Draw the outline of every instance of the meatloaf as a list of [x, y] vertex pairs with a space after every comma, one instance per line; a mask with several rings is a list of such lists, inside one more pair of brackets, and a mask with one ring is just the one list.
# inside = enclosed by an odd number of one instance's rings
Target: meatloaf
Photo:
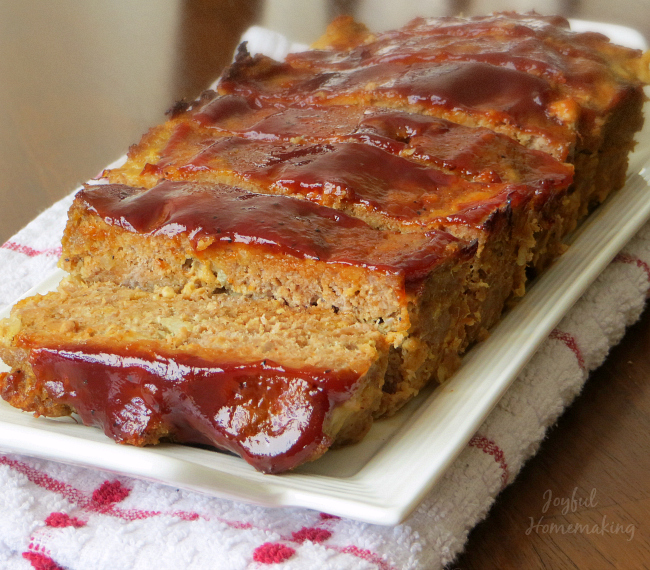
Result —
[[431, 381], [444, 382], [460, 364], [463, 351], [489, 333], [510, 299], [524, 294], [528, 274], [541, 271], [564, 250], [564, 238], [590, 209], [622, 185], [634, 134], [642, 125], [643, 86], [650, 78], [647, 54], [615, 46], [600, 34], [573, 34], [562, 18], [507, 13], [478, 18], [418, 19], [398, 30], [374, 34], [348, 18], [337, 19], [310, 51], [289, 55], [284, 62], [249, 53], [243, 44], [216, 86], [192, 102], [175, 104], [167, 121], [151, 129], [129, 152], [125, 162], [79, 192], [69, 213], [60, 264], [70, 275], [55, 293], [22, 301], [0, 326], [0, 352], [13, 369], [2, 380], [2, 396], [15, 406], [47, 416], [77, 412], [85, 423], [99, 426], [117, 441], [140, 445], [166, 440], [205, 444], [236, 452], [261, 471], [281, 472], [318, 457], [332, 445], [360, 440], [374, 419], [394, 413]]
[[376, 414], [395, 411], [433, 376], [442, 382], [458, 367], [460, 348], [465, 341], [467, 324], [472, 318], [467, 300], [467, 279], [478, 247], [437, 229], [406, 233], [374, 229], [361, 220], [341, 212], [291, 197], [255, 194], [227, 186], [209, 183], [164, 181], [150, 189], [113, 185], [91, 186], [76, 195], [63, 240], [62, 266], [86, 282], [110, 282], [149, 289], [165, 285], [182, 294], [198, 288], [214, 295], [239, 295], [253, 298], [274, 298], [293, 308], [323, 307], [337, 313], [344, 312], [382, 332], [394, 350], [383, 401]]
[[351, 314], [314, 307], [308, 310], [294, 310], [275, 300], [252, 300], [232, 295], [211, 295], [197, 289], [190, 294], [176, 294], [168, 285], [150, 292], [106, 283], [87, 285], [74, 279], [65, 280], [56, 292], [23, 300], [14, 307], [11, 317], [0, 324], [0, 335], [12, 348], [0, 348], [0, 357], [14, 369], [4, 379], [1, 396], [14, 406], [48, 416], [69, 415], [74, 410], [85, 424], [99, 426], [116, 441], [135, 445], [156, 444], [160, 439], [219, 447], [237, 453], [262, 472], [280, 472], [322, 455], [334, 442], [349, 443], [361, 439], [372, 423], [372, 414], [381, 401], [383, 380], [388, 354], [385, 338], [372, 327], [358, 322]]

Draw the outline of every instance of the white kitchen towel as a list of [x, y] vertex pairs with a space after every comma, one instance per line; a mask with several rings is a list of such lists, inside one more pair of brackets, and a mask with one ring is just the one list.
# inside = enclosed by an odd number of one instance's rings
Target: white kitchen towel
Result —
[[[579, 392], [590, 370], [601, 364], [610, 347], [620, 341], [626, 327], [640, 317], [650, 286], [650, 225], [646, 225], [606, 269], [548, 338], [435, 488], [403, 524], [386, 528], [298, 508], [264, 508], [207, 496], [105, 472], [0, 452], [0, 568], [50, 570], [249, 569], [397, 570], [438, 569], [452, 560], [462, 548], [472, 527], [485, 516], [498, 493], [515, 478], [523, 463], [535, 452], [546, 431]], [[0, 304], [5, 305], [42, 280], [55, 267], [66, 211], [71, 201], [70, 196], [51, 207], [0, 248], [0, 263], [5, 272], [0, 287]]]

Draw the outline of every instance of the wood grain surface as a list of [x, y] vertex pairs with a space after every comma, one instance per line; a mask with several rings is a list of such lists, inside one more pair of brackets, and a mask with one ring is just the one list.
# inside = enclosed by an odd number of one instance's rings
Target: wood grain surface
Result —
[[[482, 0], [401, 1], [385, 0], [196, 0], [174, 1], [152, 0], [99, 0], [95, 2], [26, 0], [0, 3], [0, 243], [5, 241], [37, 214], [125, 152], [151, 126], [165, 118], [163, 113], [177, 98], [192, 98], [211, 83], [229, 61], [243, 31], [252, 24], [268, 25], [298, 41], [311, 41], [337, 13], [352, 13], [376, 29], [395, 27], [415, 15], [477, 14], [506, 9], [526, 10], [535, 7], [541, 12], [633, 26], [650, 38], [650, 3], [646, 0], [558, 0], [545, 2]], [[472, 532], [465, 553], [449, 568], [476, 569], [650, 568], [650, 312], [646, 312], [587, 385], [582, 395], [553, 428], [536, 457], [527, 464], [516, 481], [502, 493], [486, 520]]]

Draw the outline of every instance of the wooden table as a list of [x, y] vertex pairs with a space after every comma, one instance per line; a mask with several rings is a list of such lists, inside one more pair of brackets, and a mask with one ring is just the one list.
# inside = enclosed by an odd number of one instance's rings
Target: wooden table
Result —
[[[123, 153], [147, 128], [163, 119], [163, 112], [178, 98], [193, 97], [210, 83], [227, 63], [242, 32], [253, 22], [269, 26], [303, 42], [316, 37], [330, 18], [342, 12], [353, 13], [377, 29], [397, 26], [413, 15], [475, 14], [501, 9], [528, 9], [533, 2], [451, 0], [435, 2], [395, 2], [391, 0], [337, 0], [308, 2], [304, 0], [243, 1], [225, 0], [141, 0], [131, 3], [26, 0], [0, 3], [0, 218], [0, 243], [5, 241], [39, 212]], [[650, 382], [650, 315], [648, 311], [588, 383], [581, 397], [564, 415], [512, 486], [503, 492], [486, 521], [473, 530], [466, 551], [451, 568], [473, 569], [584, 568], [650, 568]], [[645, 0], [559, 0], [545, 3], [543, 12], [634, 26], [650, 39], [650, 4]], [[601, 524], [604, 519], [622, 530], [601, 535], [528, 530], [543, 515], [543, 522]], [[549, 498], [570, 499], [573, 495], [584, 503], [562, 516], [562, 506], [543, 508]]]

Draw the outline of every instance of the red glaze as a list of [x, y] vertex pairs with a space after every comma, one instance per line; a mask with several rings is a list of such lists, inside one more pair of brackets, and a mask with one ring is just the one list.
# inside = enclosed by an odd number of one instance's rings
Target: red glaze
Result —
[[331, 440], [323, 431], [323, 424], [332, 408], [349, 397], [359, 378], [356, 372], [308, 369], [293, 370], [268, 361], [249, 363], [213, 362], [189, 355], [175, 355], [173, 359], [144, 350], [102, 351], [61, 347], [33, 349], [29, 359], [39, 383], [55, 401], [74, 407], [85, 425], [100, 426], [108, 436], [119, 442], [141, 445], [150, 441], [155, 442], [160, 435], [182, 443], [206, 444], [237, 453], [258, 470], [269, 473], [285, 471], [298, 465], [331, 445]]
[[[452, 172], [469, 180], [480, 182], [512, 182], [529, 184], [537, 188], [566, 188], [572, 180], [572, 169], [544, 152], [527, 149], [508, 137], [483, 128], [470, 128], [434, 117], [400, 112], [388, 111], [367, 115], [361, 120], [354, 136], [362, 137], [367, 144], [375, 144], [392, 151], [396, 142], [403, 141], [404, 147], [398, 151], [412, 159]], [[392, 141], [385, 145], [385, 140]]]
[[463, 247], [457, 239], [441, 231], [408, 235], [373, 229], [364, 222], [342, 212], [290, 197], [248, 193], [225, 185], [205, 183], [164, 181], [150, 190], [138, 189], [122, 185], [102, 185], [85, 188], [77, 198], [108, 223], [145, 235], [163, 235], [171, 238], [184, 233], [199, 252], [204, 250], [197, 244], [212, 242], [208, 250], [237, 243], [275, 253], [327, 262], [360, 266], [386, 273], [403, 275], [406, 281], [421, 279], [440, 263], [457, 255], [471, 255], [471, 247]]
[[581, 101], [583, 114], [580, 121], [594, 121], [593, 110], [603, 113], [619, 100], [631, 86], [640, 86], [636, 79], [628, 78], [615, 62], [640, 57], [642, 52], [610, 44], [605, 36], [595, 33], [573, 33], [565, 19], [528, 14], [503, 13], [484, 17], [417, 19], [400, 29], [379, 34], [374, 37], [374, 41], [345, 50], [313, 50], [289, 55], [287, 59], [293, 67], [318, 73], [334, 70], [340, 71], [391, 63], [406, 66], [417, 64], [439, 65], [452, 62], [478, 63], [511, 69], [545, 79], [559, 97], [569, 97]]
[[335, 194], [337, 199], [349, 204], [361, 204], [388, 216], [408, 222], [421, 220], [426, 225], [431, 213], [443, 210], [447, 213], [462, 200], [463, 195], [484, 189], [472, 188], [471, 184], [454, 176], [414, 163], [370, 145], [351, 143], [304, 146], [285, 152], [271, 152], [268, 163], [253, 171], [246, 173], [247, 178], [280, 188], [292, 194], [317, 195]]
[[542, 80], [514, 70], [496, 67], [481, 63], [464, 63], [434, 66], [429, 64], [413, 63], [392, 82], [384, 78], [401, 68], [390, 64], [378, 64], [372, 74], [372, 79], [380, 79], [381, 83], [378, 87], [380, 93], [393, 94], [401, 99], [407, 99], [410, 104], [422, 103], [426, 106], [440, 105], [449, 110], [478, 110], [484, 112], [500, 111], [522, 125], [527, 120], [546, 121], [546, 105], [550, 102], [552, 94], [547, 83]]
[[184, 150], [177, 149], [179, 160], [169, 148], [163, 151], [159, 168], [167, 178], [207, 180], [213, 175], [218, 181], [222, 175], [233, 176], [247, 186], [252, 185], [261, 191], [301, 197], [325, 206], [351, 211], [356, 215], [362, 215], [374, 225], [403, 230], [411, 228], [438, 228], [444, 225], [443, 218], [453, 214], [458, 222], [464, 215], [466, 224], [479, 225], [485, 220], [477, 215], [479, 203], [495, 199], [503, 205], [509, 201], [514, 206], [511, 195], [533, 197], [535, 189], [522, 185], [474, 183], [383, 150], [388, 146], [403, 144], [395, 141], [378, 146], [353, 142], [335, 142], [324, 144], [295, 144], [287, 142], [257, 140], [235, 137], [223, 137], [193, 157], [187, 158]]
[[[195, 119], [201, 124], [207, 124], [211, 125], [226, 121], [230, 118], [249, 113], [252, 109], [248, 101], [242, 97], [234, 96], [227, 96], [223, 97], [217, 97], [201, 107], [199, 111], [194, 114]], [[269, 112], [274, 112], [270, 108]]]
[[[610, 72], [601, 51], [607, 41], [606, 37], [596, 33], [577, 34], [569, 31], [569, 23], [563, 18], [509, 13], [468, 19], [460, 18], [416, 19], [401, 29], [380, 33], [373, 42], [355, 47], [345, 52], [330, 50], [314, 50], [290, 54], [286, 59], [295, 67], [321, 70], [334, 68], [340, 70], [391, 62], [399, 62], [405, 65], [421, 62], [461, 61], [487, 63], [544, 77], [559, 85], [569, 85], [578, 89], [586, 88], [596, 79], [610, 77]], [[631, 55], [635, 50], [625, 50]]]
[[[508, 182], [525, 183], [544, 188], [566, 188], [571, 180], [571, 169], [544, 152], [527, 149], [508, 137], [483, 128], [470, 128], [435, 117], [385, 109], [334, 105], [325, 107], [321, 106], [293, 107], [280, 110], [271, 108], [253, 109], [241, 97], [225, 96], [214, 99], [191, 117], [201, 126], [248, 139], [287, 142], [299, 139], [302, 143], [317, 142], [360, 142], [380, 148], [392, 154], [397, 154], [458, 175], [469, 180], [492, 183]], [[197, 130], [197, 126], [190, 123], [181, 123], [162, 154], [162, 163], [174, 159], [174, 152], [183, 142], [177, 138], [180, 131]], [[223, 114], [222, 108], [236, 108], [236, 114]], [[207, 133], [203, 140], [212, 140]]]
[[639, 51], [611, 45], [603, 35], [591, 33], [576, 34], [569, 31], [567, 20], [530, 14], [520, 15], [508, 13], [469, 19], [461, 18], [417, 19], [401, 29], [378, 34], [349, 49], [310, 50], [289, 55], [282, 65], [259, 56], [247, 57], [243, 50], [220, 84], [219, 92], [238, 94], [256, 105], [273, 104], [349, 103], [400, 106], [436, 114], [447, 113], [456, 121], [458, 112], [471, 122], [484, 121], [493, 129], [512, 124], [521, 131], [544, 137], [560, 156], [566, 156], [576, 141], [576, 127], [590, 124], [639, 84], [610, 62], [641, 56]]
[[441, 109], [448, 112], [460, 112], [478, 117], [482, 116], [498, 124], [512, 124], [525, 131], [532, 131], [552, 136], [564, 131], [563, 126], [546, 112], [549, 103], [558, 97], [545, 79], [512, 69], [480, 63], [468, 62], [434, 64], [418, 62], [406, 64], [399, 62], [384, 62], [343, 71], [331, 70], [316, 72], [277, 65], [277, 78], [270, 77], [268, 72], [261, 77], [256, 76], [254, 57], [247, 71], [246, 62], [233, 64], [245, 68], [239, 73], [224, 77], [219, 83], [219, 91], [224, 94], [235, 94], [264, 105], [274, 104], [363, 103], [395, 103], [420, 110]]
[[[515, 206], [533, 197], [537, 188], [566, 188], [570, 180], [570, 169], [551, 159], [540, 159], [540, 163], [548, 162], [559, 171], [545, 176], [553, 182], [545, 186], [538, 180], [533, 188], [520, 184], [526, 180], [515, 180], [516, 184], [502, 183], [499, 177], [484, 172], [476, 183], [405, 158], [400, 153], [408, 147], [398, 139], [363, 131], [363, 124], [353, 135], [334, 137], [334, 141], [323, 144], [292, 143], [286, 140], [269, 140], [265, 137], [252, 138], [221, 136], [214, 140], [202, 130], [190, 129], [188, 121], [177, 124], [169, 142], [159, 153], [159, 163], [144, 168], [168, 179], [197, 180], [229, 180], [234, 177], [241, 184], [260, 191], [301, 197], [321, 205], [347, 211], [356, 216], [361, 215], [374, 226], [403, 230], [444, 228], [448, 217], [454, 215], [454, 222], [480, 226], [485, 220], [481, 203], [488, 202], [498, 208], [506, 205]], [[309, 122], [292, 120], [292, 129], [307, 131]], [[249, 129], [259, 134], [259, 124]], [[462, 159], [455, 166], [464, 168]], [[178, 136], [181, 131], [187, 136]]]
[[[225, 133], [232, 134], [252, 139], [274, 141], [287, 141], [298, 137], [307, 141], [321, 141], [333, 139], [350, 134], [363, 116], [365, 110], [356, 106], [342, 106], [334, 105], [326, 107], [316, 106], [305, 106], [284, 108], [264, 107], [259, 109], [249, 106], [244, 98], [234, 95], [226, 95], [215, 99], [200, 109], [192, 117], [199, 125]], [[223, 102], [237, 100], [241, 103], [236, 113], [228, 114], [223, 113], [222, 106], [231, 105]], [[374, 114], [382, 110], [373, 110]]]

